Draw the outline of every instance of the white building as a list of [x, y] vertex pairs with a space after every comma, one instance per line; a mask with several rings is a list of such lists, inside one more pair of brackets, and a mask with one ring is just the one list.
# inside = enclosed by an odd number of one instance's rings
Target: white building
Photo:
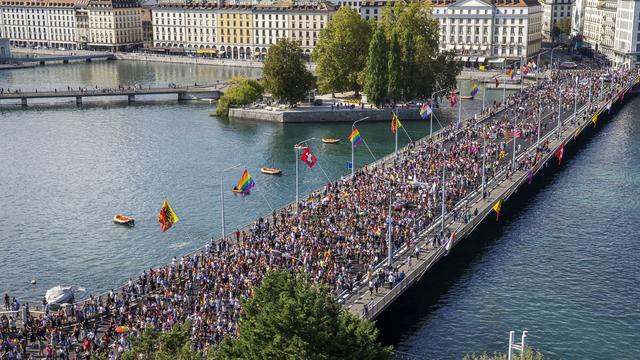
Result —
[[152, 9], [153, 45], [159, 47], [175, 47], [205, 49], [207, 48], [212, 49], [216, 42], [216, 17], [215, 6], [208, 4], [190, 6], [171, 4], [165, 4]]
[[74, 0], [42, 0], [38, 1], [8, 0], [0, 0], [0, 34], [4, 37], [9, 38], [12, 45], [22, 47], [43, 47], [73, 49], [77, 49], [76, 12]]
[[544, 39], [548, 41], [552, 40], [554, 29], [558, 21], [558, 20], [565, 19], [571, 20], [572, 8], [572, 0], [539, 0], [543, 8], [542, 33]]
[[452, 50], [459, 54], [461, 61], [472, 63], [482, 63], [490, 59], [500, 62], [506, 60], [516, 60], [522, 58], [529, 58], [539, 53], [542, 40], [542, 7], [537, 0], [460, 0], [456, 1], [446, 0], [432, 0], [432, 10], [434, 17], [440, 22], [440, 50]]
[[638, 38], [640, 15], [640, 4], [638, 1], [626, 0], [617, 0], [616, 13], [614, 42], [613, 53], [614, 51], [613, 63], [616, 65], [623, 65], [633, 67], [637, 67], [640, 63], [640, 42]]
[[89, 38], [86, 49], [93, 50], [119, 51], [126, 50], [133, 50], [142, 47], [143, 43], [142, 22], [142, 9], [138, 0], [90, 0], [87, 6], [87, 10], [89, 25]]

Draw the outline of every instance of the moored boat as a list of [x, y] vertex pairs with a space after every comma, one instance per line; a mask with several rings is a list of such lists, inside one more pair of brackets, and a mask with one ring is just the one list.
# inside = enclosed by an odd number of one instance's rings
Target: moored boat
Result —
[[340, 142], [340, 139], [330, 138], [323, 138], [320, 140], [324, 143], [331, 144], [336, 144]]
[[118, 224], [124, 225], [133, 226], [135, 225], [135, 221], [134, 218], [121, 214], [116, 214], [113, 219], [114, 222]]
[[74, 295], [71, 287], [66, 287], [58, 285], [48, 290], [45, 295], [45, 299], [49, 305], [59, 305], [70, 302], [73, 299]]
[[274, 175], [279, 175], [283, 172], [279, 169], [264, 167], [263, 167], [259, 169], [263, 174]]
[[300, 150], [304, 150], [308, 149], [308, 146], [307, 145], [303, 143], [304, 144], [296, 144], [294, 147], [295, 149]]
[[463, 96], [465, 95], [459, 97], [462, 99], [468, 100], [472, 100], [475, 98], [472, 96]]

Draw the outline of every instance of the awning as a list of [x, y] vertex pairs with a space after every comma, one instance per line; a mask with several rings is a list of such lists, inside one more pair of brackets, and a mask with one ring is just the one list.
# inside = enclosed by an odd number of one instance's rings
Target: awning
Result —
[[478, 57], [477, 61], [480, 63], [484, 63], [486, 59], [485, 57]]
[[478, 50], [479, 48], [479, 46], [475, 45], [473, 47], [472, 45], [472, 50]]
[[485, 50], [487, 49], [487, 46], [481, 46], [480, 49], [484, 51]]
[[469, 62], [476, 62], [477, 60], [477, 56], [472, 56], [469, 58]]
[[468, 61], [469, 57], [467, 56], [462, 56], [460, 60], [464, 62]]
[[192, 47], [189, 47], [185, 48], [185, 51], [189, 53], [196, 53], [196, 52], [198, 49]]
[[195, 52], [198, 54], [216, 54], [218, 53], [217, 49], [206, 48], [204, 49], [199, 49]]
[[502, 63], [506, 60], [503, 58], [494, 58], [496, 59], [492, 59], [488, 60], [488, 63]]
[[185, 49], [183, 48], [171, 48], [170, 47], [169, 52], [174, 53], [184, 53], [185, 51]]

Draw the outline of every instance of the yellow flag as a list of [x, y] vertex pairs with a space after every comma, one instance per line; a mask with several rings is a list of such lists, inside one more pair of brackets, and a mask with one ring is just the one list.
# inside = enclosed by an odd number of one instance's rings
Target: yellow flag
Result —
[[597, 125], [598, 117], [599, 117], [599, 113], [594, 114], [591, 120], [595, 127]]
[[159, 213], [158, 217], [158, 221], [162, 232], [166, 232], [170, 228], [179, 221], [179, 218], [173, 210], [167, 200], [165, 200]]
[[503, 201], [504, 200], [500, 199], [494, 205], [492, 209], [496, 212], [496, 221], [500, 220], [499, 219], [499, 218], [501, 207]]
[[479, 71], [480, 69], [481, 71], [486, 69], [487, 68], [483, 65], [480, 65], [479, 67]]

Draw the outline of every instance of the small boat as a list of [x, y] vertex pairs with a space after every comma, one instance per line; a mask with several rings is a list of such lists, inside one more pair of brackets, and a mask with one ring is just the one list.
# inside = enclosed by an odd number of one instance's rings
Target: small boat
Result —
[[134, 226], [135, 224], [135, 220], [131, 217], [121, 214], [116, 214], [113, 219], [114, 222], [118, 224], [125, 225]]
[[48, 290], [45, 294], [45, 299], [48, 304], [55, 305], [59, 305], [70, 302], [73, 299], [74, 295], [71, 287], [66, 287], [58, 285]]
[[274, 175], [279, 175], [283, 172], [279, 169], [264, 167], [263, 167], [259, 169], [263, 174]]
[[320, 140], [324, 143], [331, 144], [336, 144], [340, 142], [340, 139], [330, 138], [323, 138]]
[[296, 144], [294, 147], [295, 149], [300, 150], [304, 150], [308, 149], [308, 146], [305, 144]]
[[475, 98], [472, 96], [463, 96], [465, 95], [459, 97], [462, 99], [468, 100], [472, 100]]

